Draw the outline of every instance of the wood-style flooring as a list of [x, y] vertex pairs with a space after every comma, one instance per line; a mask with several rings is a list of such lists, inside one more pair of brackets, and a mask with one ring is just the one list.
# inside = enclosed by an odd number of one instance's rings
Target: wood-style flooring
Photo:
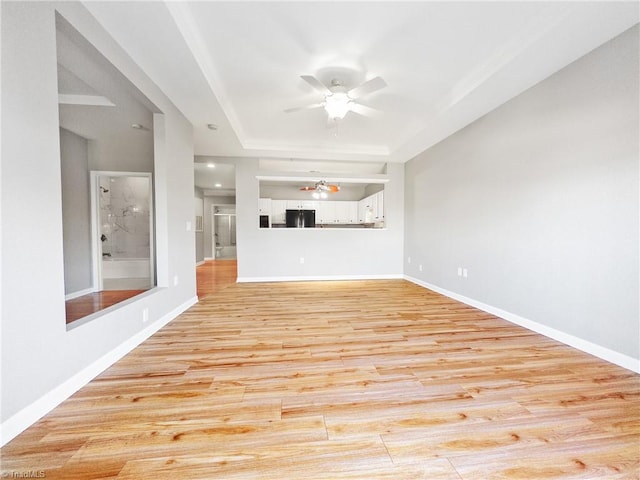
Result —
[[69, 300], [65, 301], [66, 315], [66, 323], [68, 324], [74, 321], [87, 316], [138, 295], [147, 290], [106, 290], [89, 294]]
[[209, 260], [200, 265], [196, 269], [197, 295], [200, 300], [209, 295], [218, 292], [224, 288], [235, 283], [237, 278], [237, 260], [233, 259], [225, 260], [221, 258], [216, 260]]
[[465, 480], [512, 479], [638, 479], [640, 464], [640, 376], [403, 280], [235, 284], [203, 299], [2, 449], [2, 473], [40, 471], [49, 479], [313, 479]]
[[[107, 308], [145, 292], [147, 290], [107, 290], [89, 294], [65, 301], [67, 324]], [[199, 298], [212, 294], [231, 284], [235, 283], [237, 276], [237, 260], [210, 260], [197, 267], [197, 293]]]

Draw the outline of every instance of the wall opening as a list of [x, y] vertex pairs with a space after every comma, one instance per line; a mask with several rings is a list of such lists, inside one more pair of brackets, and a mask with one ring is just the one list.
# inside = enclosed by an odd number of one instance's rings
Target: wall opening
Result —
[[161, 113], [138, 89], [60, 14], [56, 14], [56, 33], [62, 202], [66, 320], [67, 324], [96, 315], [157, 285], [156, 272], [154, 204], [155, 137], [154, 114]]

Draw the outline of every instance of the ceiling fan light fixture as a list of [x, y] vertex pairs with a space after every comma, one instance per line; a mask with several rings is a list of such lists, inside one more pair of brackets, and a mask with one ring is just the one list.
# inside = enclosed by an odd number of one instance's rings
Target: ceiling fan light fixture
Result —
[[341, 92], [337, 92], [325, 97], [324, 108], [330, 119], [343, 119], [347, 113], [351, 110], [352, 102], [351, 98], [345, 93]]
[[341, 190], [339, 185], [332, 185], [327, 184], [325, 180], [321, 180], [312, 187], [306, 186], [300, 188], [301, 191], [309, 191], [314, 199], [324, 199], [328, 198], [328, 193], [335, 193]]

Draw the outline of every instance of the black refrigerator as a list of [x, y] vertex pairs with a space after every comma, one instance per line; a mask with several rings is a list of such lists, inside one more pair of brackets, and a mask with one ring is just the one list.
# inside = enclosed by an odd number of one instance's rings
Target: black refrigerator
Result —
[[315, 228], [315, 210], [292, 210], [286, 209], [286, 228]]

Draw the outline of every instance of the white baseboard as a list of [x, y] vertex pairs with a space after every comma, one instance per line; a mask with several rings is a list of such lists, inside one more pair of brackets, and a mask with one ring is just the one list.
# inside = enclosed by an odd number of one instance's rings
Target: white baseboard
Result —
[[204, 259], [206, 260], [204, 261], [215, 260], [215, 257], [205, 257]]
[[206, 260], [207, 259], [200, 261], [196, 263], [196, 267], [201, 265], [205, 264]]
[[634, 358], [567, 333], [539, 323], [520, 316], [436, 286], [410, 276], [405, 275], [404, 278], [413, 283], [494, 315], [513, 323], [577, 349], [632, 371], [636, 373], [640, 373], [640, 360]]
[[197, 297], [193, 297], [182, 304], [130, 338], [43, 396], [8, 419], [0, 425], [0, 446], [3, 446], [45, 415], [84, 386], [94, 378], [123, 357], [144, 341], [197, 302]]
[[251, 283], [274, 282], [285, 282], [308, 281], [333, 281], [356, 280], [375, 280], [398, 279], [402, 279], [405, 277], [401, 274], [385, 274], [381, 275], [338, 275], [316, 276], [292, 276], [270, 277], [237, 277], [237, 283]]
[[71, 300], [82, 296], [90, 294], [95, 292], [94, 287], [90, 287], [85, 289], [70, 293], [65, 295], [65, 301]]

